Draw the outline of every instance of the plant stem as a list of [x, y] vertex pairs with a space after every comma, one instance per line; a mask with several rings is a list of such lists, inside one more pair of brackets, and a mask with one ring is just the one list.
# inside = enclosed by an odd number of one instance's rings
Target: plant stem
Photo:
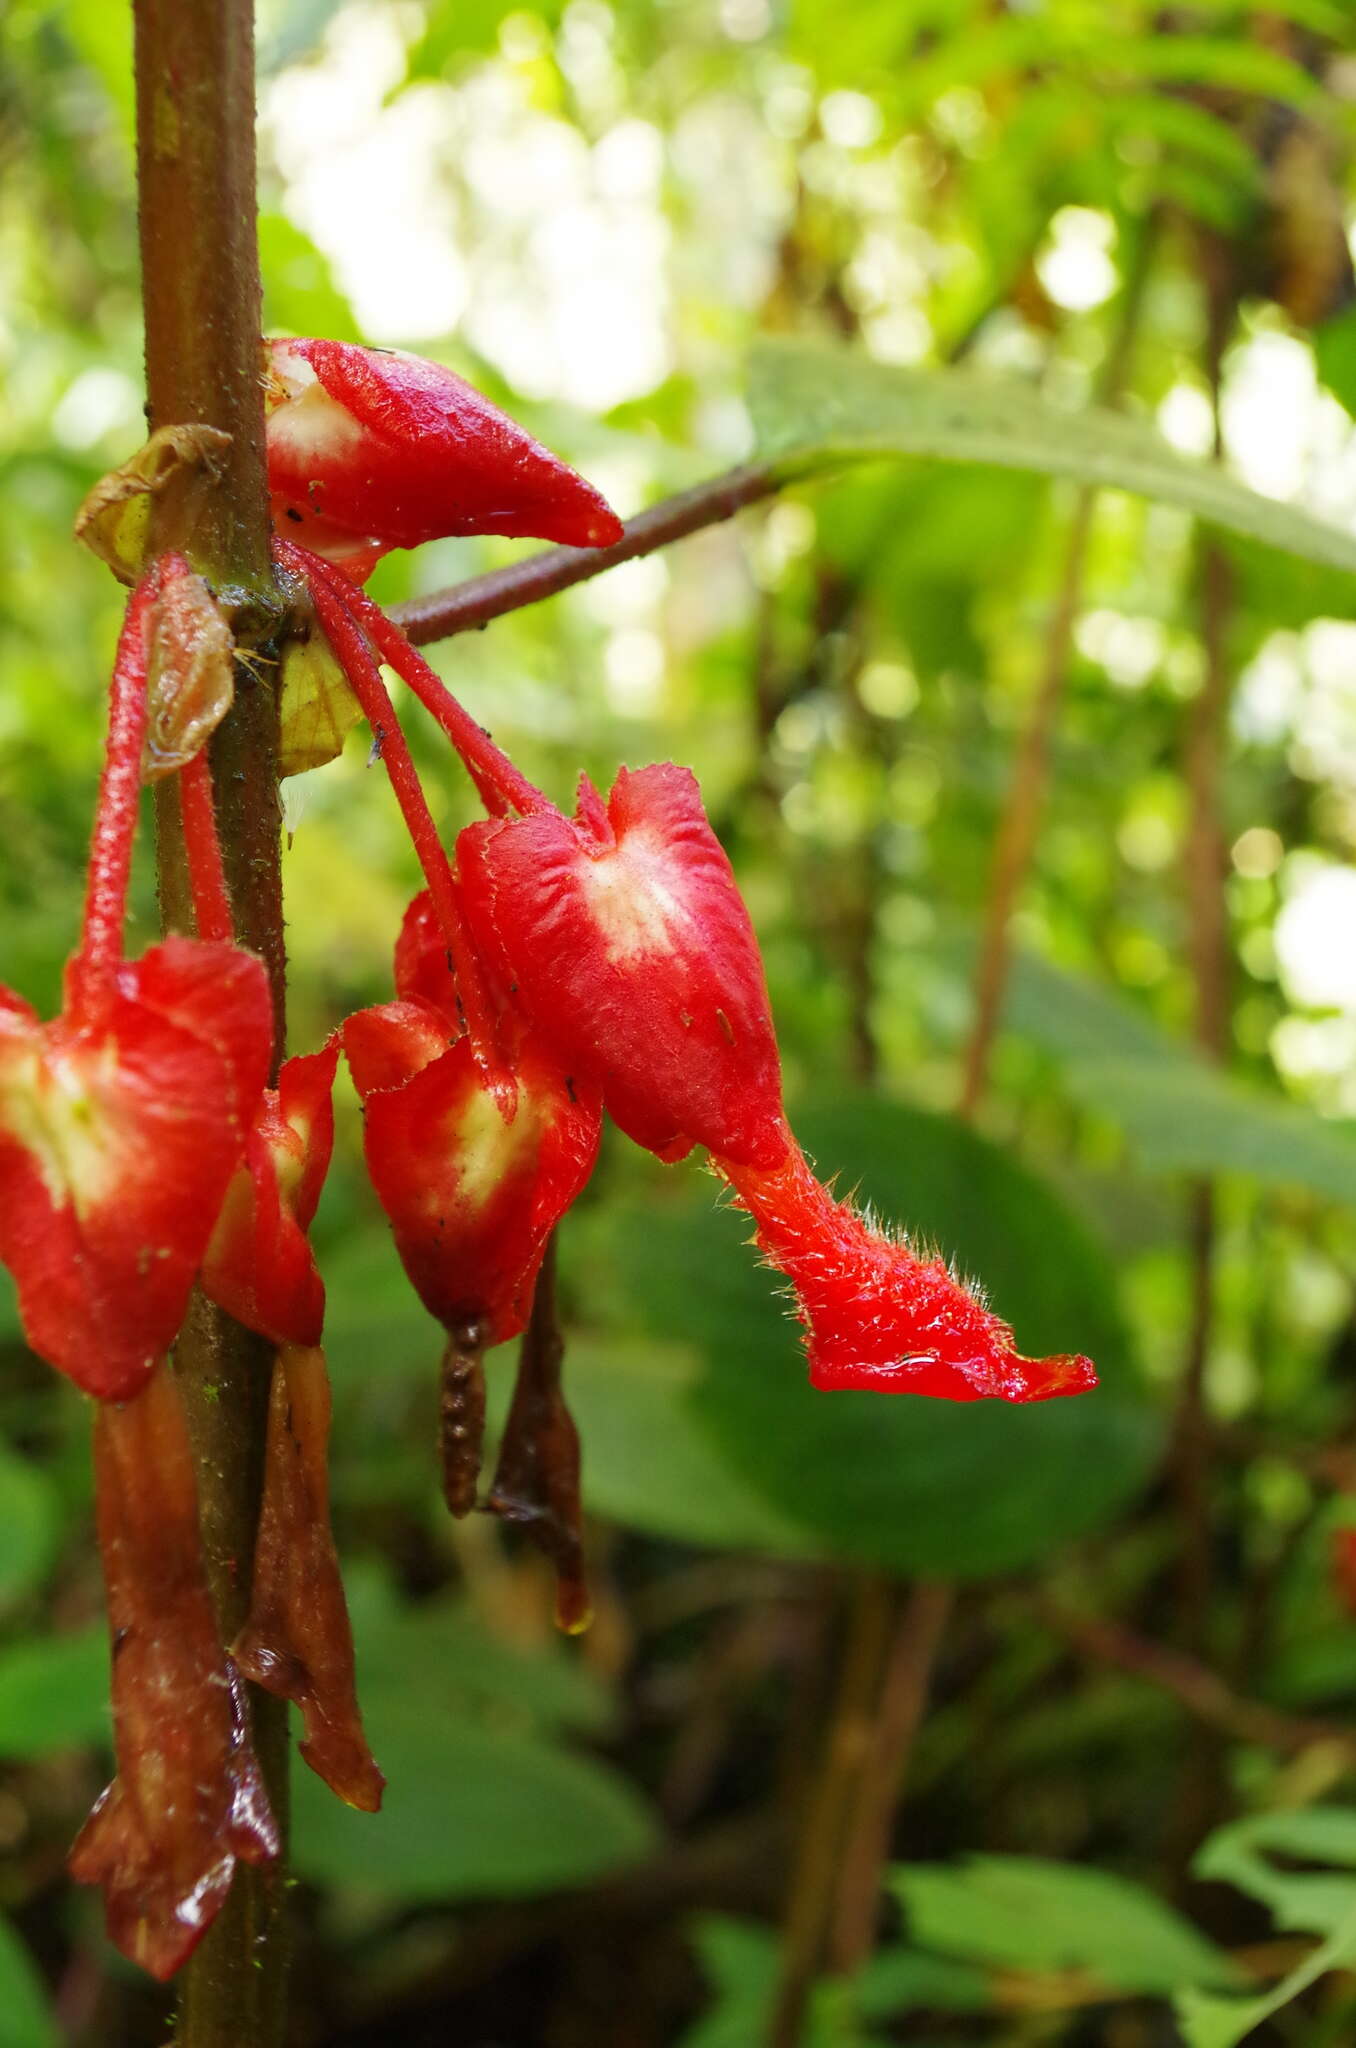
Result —
[[[282, 617], [269, 555], [259, 351], [260, 297], [256, 227], [252, 0], [134, 0], [140, 221], [150, 426], [203, 422], [230, 434], [213, 489], [195, 505], [172, 483], [157, 501], [151, 537], [157, 550], [179, 547], [230, 609], [238, 642], [257, 645]], [[208, 1578], [225, 1642], [232, 1641], [245, 1617], [261, 1493], [269, 1390], [270, 1347], [195, 1294], [175, 1355], [194, 1448]], [[237, 664], [235, 706], [214, 737], [211, 754], [218, 822], [238, 937], [266, 962], [275, 999], [275, 1067], [283, 1045], [285, 978], [277, 785], [277, 703], [272, 689], [249, 664]], [[283, 2038], [287, 1957], [284, 1871], [239, 1869], [230, 1899], [182, 1977], [177, 2048], [276, 2048]], [[167, 930], [192, 930], [191, 892], [175, 782], [157, 787], [158, 869], [162, 920]], [[277, 1820], [286, 1827], [287, 1710], [252, 1689], [255, 1741]]]
[[755, 465], [732, 470], [653, 506], [627, 523], [622, 540], [602, 549], [551, 548], [512, 565], [392, 609], [390, 614], [409, 641], [418, 646], [478, 628], [505, 614], [540, 601], [622, 563], [649, 554], [707, 526], [727, 520], [743, 508], [778, 492], [782, 482], [769, 468]]

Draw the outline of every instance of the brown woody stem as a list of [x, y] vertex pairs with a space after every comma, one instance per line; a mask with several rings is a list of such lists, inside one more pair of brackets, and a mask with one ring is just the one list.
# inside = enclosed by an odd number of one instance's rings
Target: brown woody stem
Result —
[[[269, 558], [259, 346], [260, 294], [256, 234], [252, 0], [134, 0], [140, 222], [150, 426], [202, 422], [229, 435], [212, 490], [193, 499], [173, 482], [156, 502], [154, 548], [179, 548], [218, 591], [242, 646], [259, 645], [282, 616]], [[230, 1641], [245, 1619], [262, 1486], [271, 1357], [268, 1346], [196, 1295], [175, 1355], [196, 1458], [207, 1573], [223, 1636]], [[277, 705], [272, 689], [250, 664], [237, 665], [235, 705], [213, 739], [211, 758], [218, 822], [238, 937], [266, 962], [274, 994], [278, 1055], [283, 1041], [284, 960], [277, 783]], [[240, 1871], [227, 1904], [182, 1977], [177, 2048], [278, 2048], [285, 2023], [286, 1948], [283, 1871]], [[193, 929], [191, 892], [174, 779], [156, 789], [161, 916], [167, 930]], [[276, 1816], [286, 1822], [286, 1717], [283, 1705], [253, 1693], [255, 1738]]]

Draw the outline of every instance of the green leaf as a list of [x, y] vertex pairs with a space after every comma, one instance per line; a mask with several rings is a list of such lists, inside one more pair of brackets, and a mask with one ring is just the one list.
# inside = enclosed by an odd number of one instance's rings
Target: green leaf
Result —
[[1302, 509], [1253, 492], [1217, 464], [1193, 461], [1177, 453], [1143, 422], [1097, 406], [1071, 413], [1043, 399], [1023, 384], [955, 369], [910, 369], [881, 365], [855, 349], [769, 338], [756, 345], [750, 359], [749, 396], [759, 454], [787, 479], [848, 462], [887, 456], [927, 456], [1036, 471], [1100, 487], [1113, 487], [1182, 508], [1214, 526], [1347, 571], [1356, 571], [1356, 537]]
[[1187, 1985], [1218, 1985], [1237, 1980], [1229, 1958], [1159, 1899], [1126, 1879], [1083, 1867], [1033, 1858], [985, 1856], [952, 1868], [922, 1865], [897, 1867], [890, 1880], [907, 1913], [910, 1937], [922, 1946], [1000, 1968], [1033, 1971], [1077, 1970], [1089, 1975], [1109, 1994], [1168, 1994]]
[[[860, 2019], [883, 2019], [918, 2011], [959, 2012], [981, 2010], [988, 2004], [988, 1989], [983, 1974], [963, 1964], [897, 1947], [879, 1952], [850, 1983], [826, 1981], [814, 1987], [802, 2048], [856, 2048], [869, 2038], [860, 2032]], [[678, 2048], [747, 2048], [765, 2038], [777, 1982], [781, 1948], [780, 1936], [764, 1926], [714, 1914], [701, 1916], [692, 1929], [693, 1946], [713, 1993], [710, 2007], [682, 2038]]]
[[58, 2048], [61, 2037], [51, 2011], [46, 1988], [28, 1948], [9, 1921], [0, 1918], [0, 2048]]
[[512, 1897], [586, 1882], [642, 1858], [655, 1844], [655, 1828], [647, 1809], [623, 1779], [601, 1765], [536, 1737], [481, 1725], [453, 1714], [430, 1714], [418, 1700], [401, 1700], [382, 1689], [365, 1714], [370, 1741], [388, 1781], [382, 1812], [364, 1815], [342, 1806], [310, 1772], [299, 1772], [295, 1790], [297, 1868], [310, 1880], [400, 1902]]
[[0, 1652], [0, 1757], [23, 1758], [96, 1742], [107, 1745], [110, 1739], [108, 1699], [109, 1648], [105, 1630], [98, 1625], [78, 1633], [22, 1640]]
[[444, 1598], [416, 1603], [398, 1601], [384, 1573], [368, 1563], [346, 1571], [346, 1586], [358, 1658], [360, 1695], [366, 1707], [376, 1709], [380, 1702], [416, 1703], [429, 1719], [486, 1716], [499, 1726], [605, 1734], [614, 1719], [612, 1699], [597, 1675], [554, 1634], [538, 1647], [523, 1647], [485, 1626], [464, 1601]]
[[7, 1606], [41, 1582], [52, 1560], [58, 1536], [58, 1505], [52, 1480], [0, 1443], [0, 1525], [6, 1536], [0, 1551], [0, 1607]]
[[[1346, 1128], [1299, 1104], [1236, 1081], [1204, 1060], [1192, 1045], [1165, 1032], [1113, 991], [1062, 971], [1028, 953], [1015, 959], [1003, 1014], [1004, 1026], [1040, 1045], [1064, 1064], [1067, 1087], [1083, 1104], [1121, 1127], [1150, 1171], [1207, 1174], [1240, 1173], [1274, 1185], [1303, 1188], [1328, 1200], [1349, 1204], [1356, 1200], [1356, 1143]], [[941, 944], [933, 956], [957, 965], [970, 959], [970, 949]]]
[[[784, 1555], [813, 1554], [814, 1537], [771, 1503], [723, 1455], [701, 1423], [696, 1393], [702, 1377], [701, 1363], [691, 1352], [649, 1343], [612, 1345], [570, 1342], [565, 1369], [567, 1393], [583, 1444], [584, 1499], [587, 1509], [634, 1528], [686, 1542]], [[496, 1379], [496, 1407], [506, 1410], [510, 1384], [503, 1374]]]
[[956, 1405], [917, 1397], [815, 1392], [807, 1383], [794, 1325], [771, 1277], [746, 1247], [747, 1218], [701, 1205], [638, 1216], [617, 1250], [627, 1260], [632, 1311], [670, 1335], [680, 1329], [706, 1352], [706, 1376], [692, 1393], [693, 1411], [735, 1468], [783, 1513], [814, 1534], [825, 1553], [904, 1572], [969, 1577], [1020, 1568], [1113, 1514], [1139, 1483], [1153, 1456], [1157, 1428], [1133, 1392], [1128, 1340], [1106, 1254], [1044, 1184], [956, 1121], [865, 1098], [796, 1115], [797, 1127], [823, 1172], [838, 1170], [879, 1212], [954, 1255], [967, 1273], [978, 1274], [1027, 1351], [1087, 1350], [1097, 1361], [1104, 1384], [1093, 1394], [1018, 1409], [997, 1403]]
[[[1268, 1905], [1280, 1929], [1323, 1934], [1327, 1938], [1270, 1992], [1252, 1999], [1220, 1998], [1197, 1991], [1184, 1992], [1177, 2002], [1177, 2014], [1188, 2048], [1233, 2048], [1330, 1970], [1350, 1967], [1356, 1959], [1356, 1873], [1356, 1854], [1356, 1813], [1344, 1808], [1313, 1808], [1309, 1810], [1268, 1812], [1229, 1825], [1211, 1835], [1195, 1860], [1194, 1869], [1203, 1879], [1232, 1884]], [[1297, 1863], [1339, 1865], [1339, 1871], [1296, 1870], [1288, 1866]]]
[[1201, 1174], [1240, 1173], [1274, 1185], [1305, 1188], [1329, 1200], [1349, 1204], [1356, 1201], [1356, 1144], [1347, 1130], [1294, 1103], [1267, 1097], [1202, 1064], [1192, 1070], [1135, 1063], [1089, 1063], [1074, 1068], [1071, 1079], [1079, 1098], [1123, 1127], [1147, 1167], [1160, 1172], [1176, 1171]]

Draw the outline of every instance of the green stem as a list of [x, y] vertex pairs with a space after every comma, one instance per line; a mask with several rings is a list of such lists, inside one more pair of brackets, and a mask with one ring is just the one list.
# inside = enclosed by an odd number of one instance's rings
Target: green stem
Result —
[[[260, 372], [260, 293], [256, 233], [252, 0], [134, 0], [141, 245], [150, 426], [203, 422], [230, 434], [213, 491], [193, 497], [171, 484], [156, 503], [152, 540], [157, 550], [180, 547], [229, 607], [238, 642], [254, 648], [274, 630], [282, 612], [270, 565]], [[231, 1641], [245, 1618], [262, 1484], [269, 1387], [270, 1348], [199, 1296], [194, 1298], [175, 1356], [195, 1450], [207, 1571], [225, 1642]], [[222, 850], [239, 939], [265, 960], [275, 998], [275, 1066], [283, 1047], [285, 979], [278, 796], [276, 695], [254, 664], [239, 663], [234, 708], [213, 739], [211, 761]], [[240, 1869], [227, 1904], [182, 1977], [176, 2048], [278, 2048], [284, 2035], [287, 1956], [284, 1872]], [[191, 892], [176, 783], [171, 778], [157, 788], [158, 872], [162, 920], [167, 930], [193, 930]], [[286, 1707], [252, 1691], [255, 1738], [279, 1824], [285, 1826], [287, 1798]]]

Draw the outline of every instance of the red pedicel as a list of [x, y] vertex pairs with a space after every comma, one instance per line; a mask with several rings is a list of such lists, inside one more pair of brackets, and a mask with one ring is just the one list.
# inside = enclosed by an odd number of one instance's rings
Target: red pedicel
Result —
[[601, 1118], [596, 1088], [569, 1075], [512, 1013], [501, 1021], [507, 1061], [517, 1083], [517, 1109], [507, 1119], [462, 1028], [443, 933], [423, 892], [407, 911], [396, 953], [398, 1001], [356, 1013], [343, 1027], [344, 1050], [364, 1106], [364, 1146], [372, 1184], [391, 1222], [401, 1259], [426, 1308], [451, 1331], [472, 1322], [483, 1325], [480, 1348], [503, 1342], [525, 1327], [534, 1283], [550, 1232], [587, 1182], [597, 1151]]
[[277, 1344], [318, 1345], [323, 1330], [325, 1293], [307, 1233], [318, 1204], [332, 1152], [334, 1132], [332, 1092], [339, 1051], [336, 1038], [315, 1054], [293, 1056], [281, 1068], [276, 1089], [265, 1090], [245, 1144], [245, 1154], [227, 1189], [201, 1271], [203, 1291], [234, 1318]]
[[130, 965], [120, 955], [145, 732], [146, 637], [160, 572], [155, 569], [132, 594], [114, 668], [109, 736], [92, 849], [82, 942], [68, 968], [64, 1013], [47, 1025], [14, 993], [0, 989], [0, 1259], [15, 1275], [24, 1330], [34, 1349], [93, 1395], [121, 1399], [136, 1392], [177, 1333], [196, 1272], [267, 1075], [272, 1035], [271, 1003], [262, 963], [231, 945], [170, 938]]
[[69, 1866], [75, 1881], [103, 1886], [108, 1935], [125, 1955], [158, 1978], [170, 1977], [190, 1955], [225, 1900], [238, 1859], [261, 1864], [276, 1859], [280, 1841], [249, 1735], [244, 1688], [221, 1644], [202, 1565], [194, 1468], [177, 1387], [163, 1364], [134, 1401], [99, 1408], [94, 1435], [98, 1527], [112, 1643], [112, 1706], [117, 1775], [96, 1804], [70, 1852]]
[[374, 350], [325, 339], [283, 339], [266, 343], [267, 457], [275, 527], [279, 533], [340, 564], [359, 583], [390, 548], [412, 548], [438, 537], [481, 533], [536, 537], [577, 546], [607, 546], [622, 537], [621, 523], [597, 491], [463, 380], [441, 366], [404, 352]]

